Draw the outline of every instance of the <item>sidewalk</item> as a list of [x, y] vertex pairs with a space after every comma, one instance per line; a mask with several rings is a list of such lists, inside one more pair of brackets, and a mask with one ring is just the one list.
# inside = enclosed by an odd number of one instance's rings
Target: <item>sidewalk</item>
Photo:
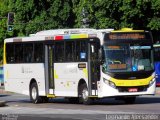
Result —
[[160, 95], [160, 87], [156, 87], [156, 95]]
[[[0, 95], [5, 93], [4, 88], [3, 86], [0, 86]], [[0, 107], [1, 107], [5, 106], [6, 102], [7, 101], [1, 101], [0, 99]]]
[[[0, 86], [0, 95], [3, 94], [7, 93], [4, 91], [4, 86]], [[6, 102], [7, 101], [1, 101], [0, 99], [0, 107], [1, 107], [5, 106]]]
[[6, 105], [6, 101], [0, 101], [0, 107], [2, 107]]
[[3, 94], [5, 94], [6, 93], [4, 89], [4, 86], [0, 86], [0, 95]]

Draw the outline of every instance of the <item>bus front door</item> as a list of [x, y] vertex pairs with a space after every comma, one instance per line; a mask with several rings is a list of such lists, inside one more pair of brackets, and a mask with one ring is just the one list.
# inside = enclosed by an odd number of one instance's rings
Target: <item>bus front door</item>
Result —
[[99, 42], [97, 41], [91, 41], [87, 44], [89, 45], [88, 48], [89, 48], [88, 51], [88, 66], [89, 74], [88, 72], [89, 76], [88, 74], [89, 78], [89, 86], [88, 84], [89, 88], [88, 86], [89, 90], [89, 95], [91, 96], [95, 96], [99, 95], [97, 93], [97, 81], [99, 81], [100, 77], [100, 66], [98, 60], [98, 53], [100, 46]]
[[54, 87], [55, 89], [54, 84], [54, 45], [52, 44], [50, 45], [46, 45], [45, 48], [45, 53], [46, 51], [45, 56], [45, 62], [46, 76], [46, 90], [47, 94], [54, 94]]

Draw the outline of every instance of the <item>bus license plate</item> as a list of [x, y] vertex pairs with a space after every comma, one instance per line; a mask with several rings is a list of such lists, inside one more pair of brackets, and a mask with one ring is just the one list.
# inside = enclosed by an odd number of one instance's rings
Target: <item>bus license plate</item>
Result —
[[137, 92], [139, 90], [136, 88], [129, 88], [128, 91], [131, 92]]

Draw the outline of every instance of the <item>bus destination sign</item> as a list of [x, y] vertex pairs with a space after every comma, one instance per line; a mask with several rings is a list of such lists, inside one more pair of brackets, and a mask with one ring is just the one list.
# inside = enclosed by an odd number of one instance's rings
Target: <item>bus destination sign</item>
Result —
[[105, 34], [105, 41], [111, 41], [115, 40], [113, 41], [117, 40], [119, 41], [124, 40], [122, 41], [135, 40], [133, 41], [138, 40], [146, 40], [151, 39], [149, 32], [120, 32], [118, 33], [109, 33]]
[[129, 33], [123, 33], [125, 34], [122, 33], [120, 34], [109, 34], [109, 39], [113, 40], [120, 39], [144, 39], [145, 37], [145, 35], [143, 34], [135, 33], [131, 33], [127, 34]]

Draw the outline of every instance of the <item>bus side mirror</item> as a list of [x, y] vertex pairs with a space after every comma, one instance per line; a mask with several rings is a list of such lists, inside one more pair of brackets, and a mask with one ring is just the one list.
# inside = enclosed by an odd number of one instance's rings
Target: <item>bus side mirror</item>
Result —
[[104, 62], [104, 52], [102, 48], [99, 49], [98, 58], [99, 60], [97, 61], [101, 64], [105, 63]]

